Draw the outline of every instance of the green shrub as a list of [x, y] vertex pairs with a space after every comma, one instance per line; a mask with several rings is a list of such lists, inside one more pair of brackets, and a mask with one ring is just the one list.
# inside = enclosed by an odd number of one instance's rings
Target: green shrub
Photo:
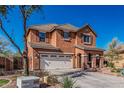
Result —
[[115, 69], [111, 69], [111, 73], [112, 71], [113, 73], [117, 71]]
[[114, 68], [115, 68], [114, 63], [108, 62], [107, 65], [107, 67]]
[[122, 76], [124, 76], [124, 68], [123, 69], [122, 68], [120, 72]]
[[62, 83], [64, 89], [65, 88], [73, 88], [75, 83], [75, 81], [74, 81], [70, 78], [69, 77], [65, 77], [63, 80], [63, 85]]
[[116, 70], [117, 73], [120, 73], [122, 69], [118, 68]]

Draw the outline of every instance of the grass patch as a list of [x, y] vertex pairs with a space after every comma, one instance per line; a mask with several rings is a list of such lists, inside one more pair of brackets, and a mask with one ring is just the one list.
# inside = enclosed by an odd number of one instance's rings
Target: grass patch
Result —
[[0, 87], [8, 83], [9, 81], [10, 80], [0, 79]]

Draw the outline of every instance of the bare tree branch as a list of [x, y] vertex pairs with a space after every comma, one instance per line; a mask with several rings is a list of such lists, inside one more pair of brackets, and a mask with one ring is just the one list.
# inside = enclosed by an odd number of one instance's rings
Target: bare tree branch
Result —
[[20, 48], [19, 47], [9, 35], [5, 29], [4, 30], [3, 24], [1, 18], [0, 21], [0, 26], [5, 35], [6, 35], [11, 42], [17, 49], [18, 51], [21, 55], [22, 56], [23, 55]]

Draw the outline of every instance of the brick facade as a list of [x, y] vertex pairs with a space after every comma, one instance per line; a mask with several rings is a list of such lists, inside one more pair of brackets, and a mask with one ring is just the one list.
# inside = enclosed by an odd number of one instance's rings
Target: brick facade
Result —
[[[93, 55], [97, 55], [101, 56], [103, 55], [103, 51], [95, 50], [90, 50], [80, 49], [73, 46], [78, 45], [83, 45], [89, 48], [96, 48], [96, 35], [89, 26], [86, 26], [82, 28], [75, 32], [71, 31], [69, 31], [70, 37], [71, 38], [67, 41], [64, 40], [63, 35], [64, 30], [62, 30], [56, 29], [50, 32], [46, 32], [46, 37], [45, 42], [50, 44], [60, 49], [59, 52], [64, 53], [73, 53], [72, 61], [73, 65], [73, 68], [77, 68], [82, 67], [80, 68], [85, 68], [85, 66], [87, 66], [88, 59], [88, 55], [89, 53]], [[32, 48], [28, 43], [28, 52], [29, 62], [29, 66], [30, 70], [35, 70], [40, 69], [40, 58], [39, 54], [41, 54], [38, 52], [58, 52], [55, 50], [48, 49], [36, 48]], [[40, 42], [39, 39], [39, 31], [33, 29], [29, 29], [27, 37], [28, 38], [28, 42]], [[82, 35], [84, 34], [92, 36], [91, 37], [91, 43], [89, 44], [85, 44], [82, 39]], [[95, 61], [97, 60], [93, 57], [92, 58], [92, 63], [93, 61], [92, 65], [94, 65], [91, 67], [95, 67], [96, 65]], [[81, 64], [79, 64], [78, 55], [79, 54], [81, 54]], [[103, 60], [101, 58], [100, 62], [102, 62], [99, 64], [102, 64]], [[99, 66], [102, 67], [101, 65]]]

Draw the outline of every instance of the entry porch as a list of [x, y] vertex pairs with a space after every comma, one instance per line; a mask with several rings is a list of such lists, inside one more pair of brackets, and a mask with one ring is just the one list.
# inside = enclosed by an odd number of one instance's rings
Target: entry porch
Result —
[[89, 69], [90, 68], [94, 69], [99, 68], [99, 69], [103, 67], [104, 57], [103, 56], [103, 52], [104, 50], [103, 49], [93, 48], [77, 48], [76, 51], [77, 52], [76, 57], [76, 61], [75, 68]]

